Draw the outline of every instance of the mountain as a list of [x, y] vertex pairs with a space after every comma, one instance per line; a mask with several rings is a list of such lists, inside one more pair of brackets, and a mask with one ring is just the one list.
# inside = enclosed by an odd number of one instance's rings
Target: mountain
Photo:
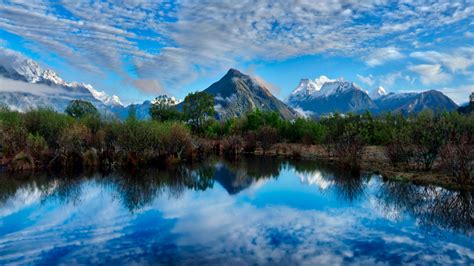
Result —
[[232, 117], [239, 117], [252, 110], [259, 109], [263, 111], [274, 111], [280, 114], [281, 117], [285, 119], [294, 119], [298, 116], [297, 112], [275, 97], [272, 94], [263, 82], [246, 75], [235, 69], [231, 69], [219, 80], [203, 91], [214, 96], [215, 102], [215, 107], [218, 119], [226, 119]]
[[458, 109], [458, 112], [462, 114], [469, 114], [474, 113], [474, 102], [471, 102], [466, 104], [462, 106], [461, 105]]
[[354, 83], [349, 82], [342, 79], [336, 80], [330, 79], [325, 76], [319, 78], [314, 80], [306, 79], [302, 79], [298, 85], [286, 100], [289, 105], [312, 115], [325, 115], [337, 112], [347, 113], [348, 112], [358, 113], [367, 110], [375, 113], [392, 112], [401, 112], [405, 114], [416, 113], [428, 108], [434, 110], [443, 110], [452, 111], [457, 109], [457, 105], [449, 98], [441, 92], [434, 90], [427, 91], [419, 93], [387, 93], [383, 87], [379, 87], [368, 93]]
[[34, 108], [43, 107], [51, 107], [58, 111], [63, 111], [72, 99], [81, 99], [89, 101], [95, 105], [100, 111], [106, 114], [111, 114], [110, 107], [119, 108], [123, 106], [118, 97], [114, 95], [110, 96], [103, 92], [95, 90], [92, 85], [82, 83], [74, 82], [69, 83], [60, 78], [58, 74], [52, 70], [40, 67], [38, 63], [16, 52], [5, 49], [0, 51], [0, 102], [7, 105], [13, 110], [24, 111]]
[[132, 109], [132, 107], [135, 111], [136, 115], [137, 118], [141, 120], [148, 119], [150, 118], [149, 110], [151, 106], [151, 101], [147, 100], [140, 104], [131, 104], [125, 107], [121, 106], [115, 106], [110, 108], [117, 118], [121, 120], [125, 120], [129, 115], [129, 113]]
[[375, 103], [378, 107], [380, 112], [385, 112], [389, 111], [394, 112], [400, 112], [405, 114], [414, 113], [418, 113], [425, 109], [431, 109], [437, 111], [454, 111], [459, 107], [451, 99], [442, 93], [436, 90], [430, 90], [425, 92], [417, 93], [398, 93], [400, 94], [391, 93], [385, 96], [379, 98], [375, 100]]
[[369, 95], [372, 100], [374, 100], [378, 99], [387, 95], [387, 93], [383, 87], [381, 86], [379, 86], [379, 87], [373, 90]]
[[336, 80], [330, 79], [325, 76], [322, 76], [317, 80], [302, 79], [297, 87], [290, 95], [287, 100], [287, 103], [294, 108], [301, 108], [303, 111], [308, 112], [313, 115], [325, 115], [336, 112], [340, 112], [344, 113], [351, 112], [360, 112], [360, 111], [376, 109], [377, 107], [373, 101], [362, 88], [351, 82], [346, 81], [342, 79]]

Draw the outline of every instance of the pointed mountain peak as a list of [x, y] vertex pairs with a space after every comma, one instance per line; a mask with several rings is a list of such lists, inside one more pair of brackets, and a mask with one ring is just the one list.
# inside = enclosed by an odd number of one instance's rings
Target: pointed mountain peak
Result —
[[243, 73], [236, 69], [233, 68], [229, 69], [229, 70], [225, 76], [230, 77], [237, 77], [246, 76]]
[[383, 87], [381, 86], [379, 86], [379, 87], [373, 90], [372, 91], [369, 96], [373, 99], [377, 99], [379, 98], [387, 95], [387, 93]]

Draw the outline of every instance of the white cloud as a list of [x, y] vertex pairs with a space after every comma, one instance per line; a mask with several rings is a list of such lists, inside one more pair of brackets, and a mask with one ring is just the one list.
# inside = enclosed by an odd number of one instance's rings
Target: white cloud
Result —
[[469, 102], [469, 97], [472, 92], [474, 92], [474, 84], [468, 84], [470, 85], [465, 85], [454, 87], [446, 87], [438, 89], [440, 91], [447, 95], [451, 99], [458, 104], [463, 104], [461, 103]]
[[[353, 56], [369, 52], [373, 54], [364, 58], [369, 66], [375, 66], [404, 57], [393, 43], [414, 43], [421, 35], [431, 34], [441, 27], [447, 28], [460, 21], [473, 18], [473, 6], [463, 1], [399, 2], [372, 0], [362, 2], [325, 0], [316, 2], [307, 0], [277, 1], [272, 2], [244, 0], [237, 2], [204, 0], [200, 1], [183, 1], [176, 4], [152, 1], [120, 1], [120, 5], [113, 1], [65, 1], [60, 3], [65, 12], [58, 12], [58, 2], [36, 1], [25, 1], [5, 2], [0, 5], [0, 28], [24, 38], [29, 48], [39, 52], [54, 53], [81, 70], [103, 74], [112, 71], [120, 76], [127, 82], [136, 75], [140, 79], [155, 79], [168, 89], [177, 88], [203, 75], [214, 74], [241, 62], [255, 59], [270, 60], [282, 60], [298, 56], [318, 54], [343, 54]], [[381, 18], [372, 20], [359, 21], [367, 16]], [[460, 31], [469, 26], [456, 24], [456, 29]], [[147, 42], [145, 46], [139, 44], [143, 41]]]
[[371, 74], [367, 76], [364, 76], [357, 74], [357, 78], [363, 83], [369, 86], [373, 86], [375, 82], [374, 78]]
[[433, 51], [415, 52], [410, 54], [411, 57], [427, 62], [435, 64], [440, 64], [444, 66], [452, 72], [464, 72], [470, 67], [474, 64], [474, 47], [463, 47], [457, 49], [454, 53], [450, 54]]
[[419, 74], [421, 79], [422, 84], [427, 85], [435, 84], [444, 83], [450, 80], [451, 76], [447, 73], [443, 72], [443, 71], [440, 64], [422, 64], [420, 65], [416, 65], [408, 67], [408, 69], [414, 72]]
[[166, 92], [163, 86], [158, 80], [148, 79], [137, 79], [132, 82], [134, 86], [138, 88], [142, 91], [148, 94], [155, 95], [161, 95], [166, 94]]
[[380, 48], [373, 51], [367, 56], [365, 58], [365, 62], [367, 65], [372, 67], [381, 65], [387, 62], [396, 60], [404, 58], [404, 55], [400, 52], [398, 48], [391, 46], [390, 47]]

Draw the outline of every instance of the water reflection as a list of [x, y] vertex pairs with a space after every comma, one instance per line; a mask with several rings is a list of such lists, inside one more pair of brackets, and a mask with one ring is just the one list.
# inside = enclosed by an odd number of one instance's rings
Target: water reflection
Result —
[[377, 197], [381, 206], [385, 209], [386, 213], [393, 213], [393, 209], [402, 212], [406, 212], [417, 219], [419, 224], [428, 228], [437, 227], [437, 226], [452, 229], [450, 230], [458, 231], [473, 235], [474, 221], [473, 193], [465, 191], [451, 191], [432, 186], [416, 186], [408, 183], [392, 182], [388, 181], [383, 183], [378, 192]]
[[[138, 263], [142, 262], [227, 264], [254, 263], [343, 263], [444, 263], [468, 263], [474, 260], [473, 241], [474, 223], [473, 193], [452, 191], [436, 187], [385, 181], [374, 175], [368, 174], [353, 175], [326, 165], [310, 161], [244, 157], [233, 161], [215, 159], [200, 164], [183, 166], [173, 170], [148, 169], [137, 173], [116, 172], [105, 175], [98, 173], [84, 173], [74, 176], [43, 174], [16, 176], [0, 175], [0, 263], [52, 263], [51, 256], [57, 257], [63, 263], [74, 261], [82, 263], [101, 263], [105, 262]], [[144, 261], [122, 261], [132, 254]], [[24, 250], [29, 250], [31, 261], [26, 259]], [[443, 235], [442, 239], [433, 237], [430, 232]]]

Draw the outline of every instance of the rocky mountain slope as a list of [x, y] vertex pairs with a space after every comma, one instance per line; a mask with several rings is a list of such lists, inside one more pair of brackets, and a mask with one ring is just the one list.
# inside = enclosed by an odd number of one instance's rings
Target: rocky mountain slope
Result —
[[265, 84], [235, 69], [231, 69], [219, 80], [203, 91], [214, 96], [215, 100], [215, 107], [218, 119], [226, 119], [232, 117], [239, 117], [252, 110], [259, 109], [263, 111], [274, 111], [280, 114], [281, 117], [285, 119], [293, 119], [299, 116], [297, 112], [275, 97], [270, 91]]

